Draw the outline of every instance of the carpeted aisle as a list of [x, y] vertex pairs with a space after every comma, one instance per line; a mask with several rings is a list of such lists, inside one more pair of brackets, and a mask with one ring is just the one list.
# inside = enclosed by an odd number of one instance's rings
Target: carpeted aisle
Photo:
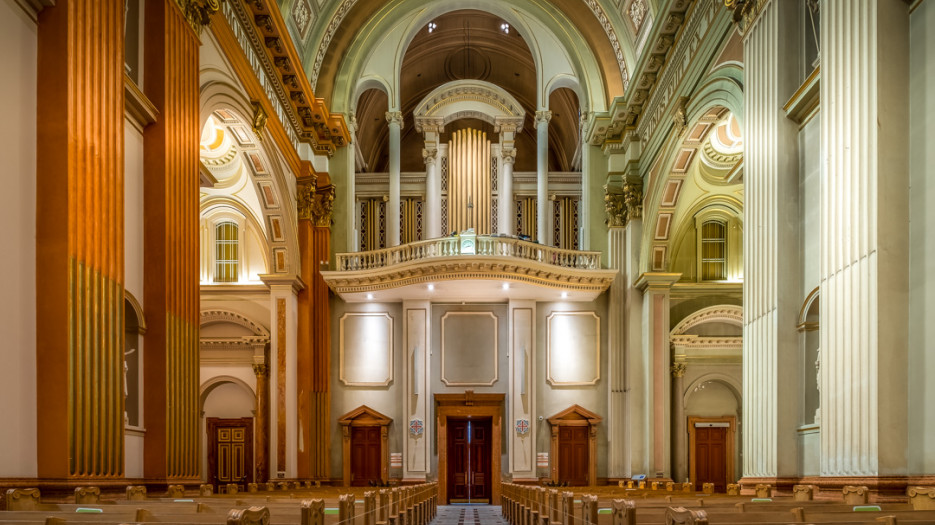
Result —
[[439, 506], [437, 515], [430, 525], [472, 525], [507, 524], [501, 515], [501, 506], [479, 505], [457, 505], [453, 506]]

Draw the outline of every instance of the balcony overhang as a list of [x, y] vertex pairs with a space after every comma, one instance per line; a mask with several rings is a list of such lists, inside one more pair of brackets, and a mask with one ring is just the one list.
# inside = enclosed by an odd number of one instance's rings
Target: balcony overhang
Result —
[[337, 255], [336, 270], [321, 272], [326, 284], [346, 302], [395, 302], [405, 300], [452, 301], [465, 302], [521, 300], [554, 301], [592, 301], [610, 286], [618, 271], [600, 268], [600, 252], [584, 252], [552, 248], [512, 238], [462, 235], [409, 244], [389, 249]]

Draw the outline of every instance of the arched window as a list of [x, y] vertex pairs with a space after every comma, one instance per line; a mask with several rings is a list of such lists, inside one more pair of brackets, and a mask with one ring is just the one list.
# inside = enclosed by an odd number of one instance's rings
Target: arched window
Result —
[[717, 220], [710, 220], [702, 223], [701, 234], [701, 280], [725, 280], [727, 276], [727, 223]]
[[214, 282], [237, 282], [239, 273], [239, 229], [236, 223], [229, 221], [225, 221], [217, 224], [215, 228], [216, 238], [215, 244], [216, 249]]

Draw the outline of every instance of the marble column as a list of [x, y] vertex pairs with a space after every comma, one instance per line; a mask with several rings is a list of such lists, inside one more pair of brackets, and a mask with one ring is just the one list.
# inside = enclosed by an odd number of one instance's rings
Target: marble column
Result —
[[[672, 383], [672, 420], [673, 444], [673, 480], [680, 483], [689, 477], [688, 460], [688, 431], [683, 398], [684, 394], [684, 376], [686, 368], [685, 363], [675, 363], [671, 365]], [[734, 451], [727, 451], [728, 455]]]
[[441, 225], [440, 188], [438, 168], [438, 147], [430, 149], [423, 149], [423, 158], [426, 169], [425, 196], [425, 239], [431, 239], [436, 238], [441, 236]]
[[347, 179], [345, 195], [346, 217], [347, 222], [346, 235], [347, 250], [354, 252], [359, 251], [359, 218], [356, 195], [356, 176], [357, 142], [356, 133], [358, 126], [355, 113], [351, 112], [349, 116], [348, 128], [350, 139], [348, 146], [343, 150], [346, 157], [346, 167]]
[[681, 273], [668, 273], [655, 272], [642, 274], [635, 285], [643, 292], [643, 359], [648, 378], [645, 391], [649, 413], [647, 429], [648, 434], [646, 453], [649, 460], [649, 470], [646, 475], [656, 478], [667, 478], [671, 477], [670, 436], [670, 418], [669, 409], [671, 405], [670, 363], [671, 355], [669, 340], [669, 316], [671, 287], [681, 278]]
[[386, 112], [386, 119], [389, 125], [389, 199], [386, 209], [386, 239], [387, 247], [399, 246], [400, 241], [400, 187], [401, 179], [400, 162], [401, 132], [403, 125], [403, 117], [401, 112], [397, 111]]
[[[643, 322], [643, 294], [635, 285], [640, 275], [640, 258], [642, 238], [642, 195], [639, 175], [632, 175], [624, 181], [624, 203], [626, 207], [624, 250], [621, 272], [624, 285], [623, 313], [624, 319], [624, 386], [625, 406], [624, 418], [626, 426], [624, 433], [626, 446], [623, 451], [624, 475], [628, 477], [634, 474], [649, 473], [649, 433], [651, 408], [647, 388], [647, 377], [649, 366], [648, 356], [644, 355], [642, 344]], [[634, 169], [638, 164], [635, 160], [639, 156], [634, 156]]]
[[550, 220], [548, 186], [549, 169], [548, 164], [549, 139], [548, 134], [548, 125], [553, 112], [546, 110], [536, 111], [535, 120], [535, 125], [537, 132], [537, 222], [536, 239], [540, 244], [549, 245], [551, 237], [550, 232]]
[[605, 185], [605, 222], [608, 226], [607, 241], [608, 268], [617, 270], [617, 274], [609, 289], [608, 315], [608, 354], [609, 366], [607, 379], [609, 386], [608, 413], [614, 416], [607, 418], [608, 435], [607, 474], [608, 478], [622, 478], [629, 477], [627, 429], [629, 425], [627, 420], [626, 341], [627, 333], [625, 311], [625, 301], [627, 284], [624, 274], [626, 267], [626, 231], [625, 227], [626, 211], [622, 194], [608, 191]]
[[908, 262], [909, 186], [908, 169], [909, 119], [908, 96], [908, 7], [897, 0], [867, 0], [859, 2], [821, 1], [821, 142], [823, 151], [820, 199], [821, 472], [822, 476], [874, 476], [907, 474], [908, 392]]
[[579, 229], [576, 233], [579, 241], [579, 250], [590, 250], [590, 239], [588, 234], [592, 209], [591, 200], [596, 195], [592, 190], [591, 186], [592, 182], [590, 166], [590, 146], [586, 139], [586, 133], [587, 125], [590, 113], [582, 110], [579, 122], [579, 139], [580, 157], [581, 165], [580, 169], [581, 175], [581, 193], [578, 216]]
[[500, 149], [501, 161], [499, 174], [498, 221], [499, 233], [504, 233], [510, 235], [515, 234], [515, 226], [516, 220], [514, 208], [513, 187], [513, 171], [515, 160], [516, 150], [512, 148], [510, 149]]
[[[429, 359], [431, 339], [431, 303], [427, 301], [407, 301], [403, 301], [403, 320], [405, 360], [404, 370], [405, 386], [403, 390], [405, 413], [405, 418], [402, 422], [405, 438], [403, 442], [403, 480], [415, 482], [425, 482], [430, 471], [431, 433], [433, 426], [429, 421], [429, 408], [432, 402], [430, 388]], [[421, 422], [422, 430], [421, 434], [411, 432], [408, 425], [415, 420]]]
[[272, 274], [260, 276], [270, 291], [270, 348], [267, 362], [268, 376], [268, 455], [267, 468], [270, 478], [284, 477], [293, 478], [297, 476], [298, 427], [297, 388], [297, 365], [298, 293], [304, 289], [305, 283], [297, 275]]
[[782, 108], [798, 87], [799, 57], [796, 39], [787, 36], [798, 31], [797, 3], [772, 0], [764, 3], [758, 19], [750, 23], [744, 39], [745, 84], [744, 106], [745, 174], [744, 236], [743, 393], [743, 478], [766, 478], [763, 482], [779, 477], [798, 475], [797, 437], [794, 429], [799, 425], [800, 395], [797, 334], [794, 328], [801, 301], [801, 265], [797, 263], [799, 251], [798, 220], [799, 187], [797, 145], [798, 128], [795, 122], [787, 118]]
[[255, 473], [257, 482], [269, 480], [269, 409], [269, 370], [265, 355], [254, 356], [253, 369], [256, 377], [255, 446]]

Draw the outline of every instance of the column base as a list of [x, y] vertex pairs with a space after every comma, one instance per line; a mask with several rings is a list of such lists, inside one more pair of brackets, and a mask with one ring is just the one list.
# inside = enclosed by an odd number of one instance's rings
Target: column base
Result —
[[774, 495], [792, 495], [792, 485], [814, 485], [819, 487], [819, 492], [815, 494], [815, 499], [826, 500], [841, 500], [843, 486], [866, 486], [870, 491], [870, 503], [904, 502], [909, 501], [906, 492], [909, 487], [920, 486], [935, 486], [935, 474], [925, 476], [815, 476], [793, 477], [744, 477], [738, 482], [742, 487], [742, 495], [753, 495], [756, 484], [768, 484], [772, 485]]

